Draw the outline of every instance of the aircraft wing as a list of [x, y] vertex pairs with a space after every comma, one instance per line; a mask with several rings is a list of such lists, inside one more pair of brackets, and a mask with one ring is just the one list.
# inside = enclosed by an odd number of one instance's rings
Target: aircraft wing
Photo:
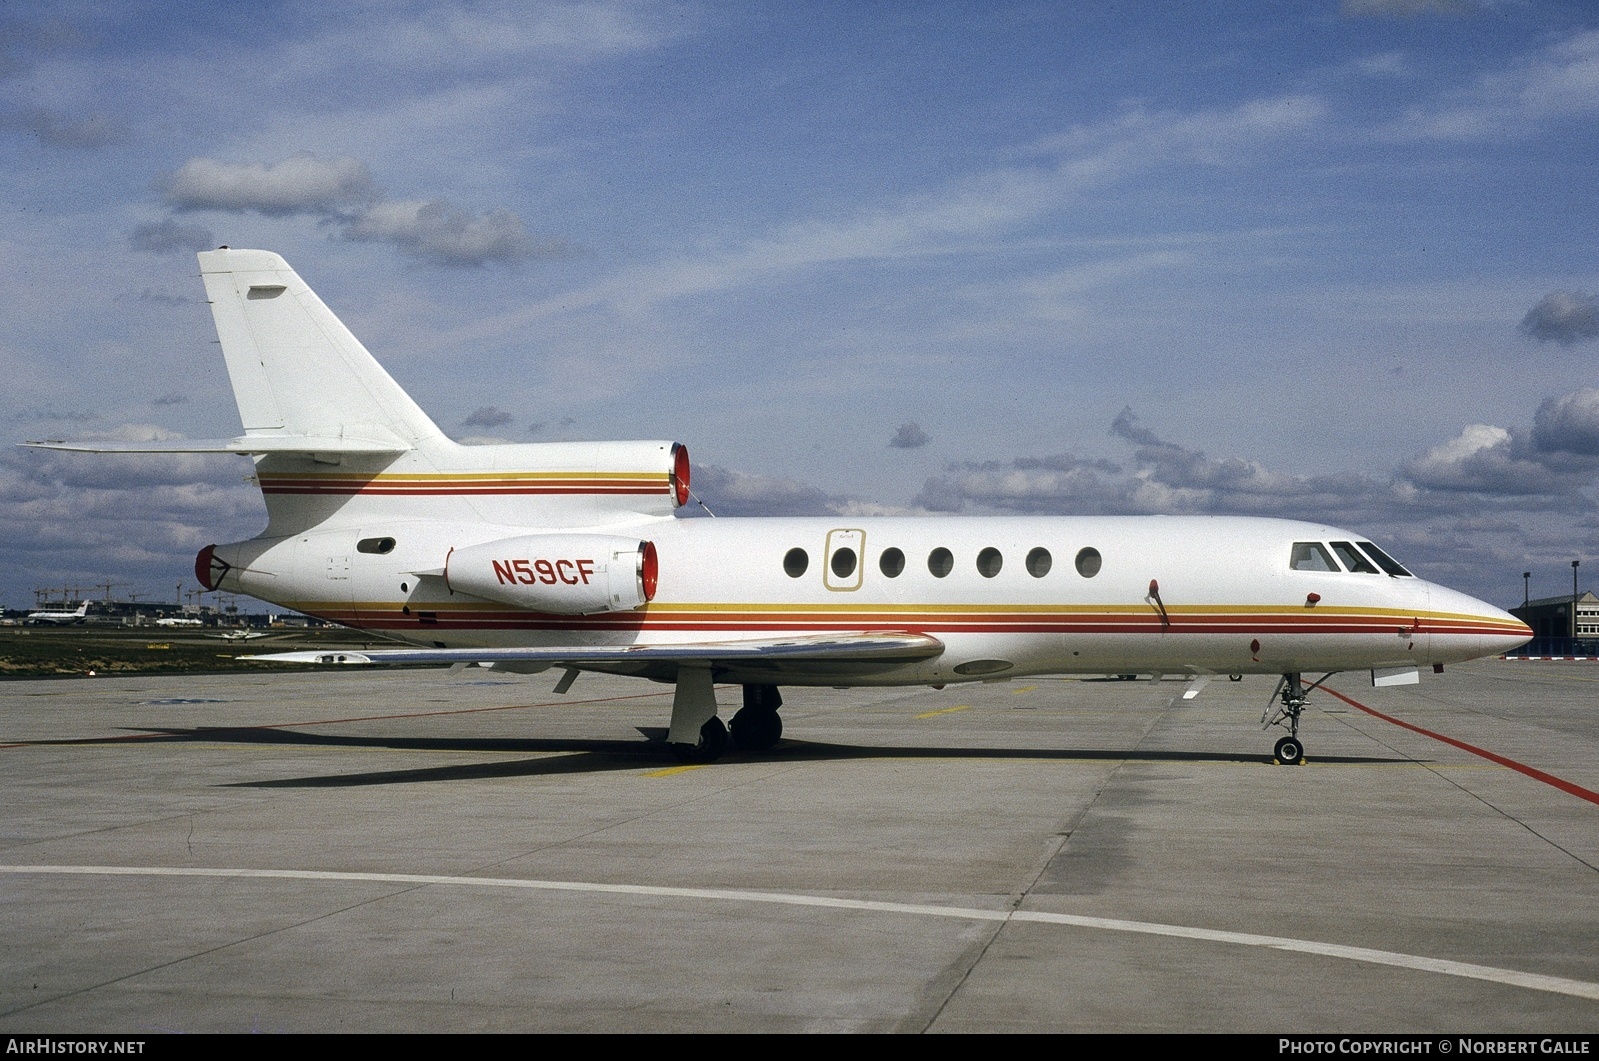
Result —
[[721, 642], [614, 646], [567, 646], [499, 648], [385, 649], [354, 651], [313, 650], [243, 656], [238, 659], [266, 662], [336, 664], [493, 663], [536, 663], [601, 668], [620, 665], [697, 664], [706, 666], [793, 665], [800, 667], [835, 664], [875, 664], [885, 666], [917, 662], [939, 655], [945, 645], [933, 636], [910, 633], [860, 633]]

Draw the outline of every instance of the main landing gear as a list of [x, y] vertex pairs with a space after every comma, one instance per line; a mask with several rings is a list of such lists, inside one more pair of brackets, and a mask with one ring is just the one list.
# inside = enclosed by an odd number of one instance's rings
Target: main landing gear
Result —
[[1304, 746], [1298, 735], [1301, 715], [1307, 701], [1308, 694], [1330, 677], [1330, 673], [1308, 686], [1303, 686], [1301, 673], [1289, 673], [1282, 676], [1262, 717], [1263, 729], [1275, 725], [1286, 725], [1290, 734], [1278, 740], [1274, 748], [1274, 759], [1277, 764], [1298, 765], [1305, 763]]
[[679, 667], [667, 741], [674, 755], [681, 761], [691, 763], [708, 763], [722, 757], [730, 742], [742, 752], [764, 752], [777, 744], [782, 735], [782, 723], [778, 711], [782, 700], [776, 685], [743, 685], [743, 706], [733, 717], [731, 731], [717, 716], [713, 673], [709, 667]]
[[777, 744], [782, 734], [782, 720], [777, 712], [783, 701], [776, 685], [759, 685], [745, 684], [743, 688], [743, 707], [732, 717], [731, 734], [733, 745], [742, 752], [765, 752]]

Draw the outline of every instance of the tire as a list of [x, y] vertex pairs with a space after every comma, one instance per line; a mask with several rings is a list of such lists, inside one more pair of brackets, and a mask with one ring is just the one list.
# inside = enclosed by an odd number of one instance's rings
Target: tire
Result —
[[699, 741], [695, 744], [678, 743], [670, 745], [673, 754], [680, 761], [688, 763], [710, 763], [721, 757], [726, 751], [729, 740], [727, 726], [718, 718], [713, 717], [702, 726]]
[[731, 739], [734, 747], [743, 752], [760, 752], [769, 750], [780, 741], [783, 727], [781, 718], [775, 710], [747, 707], [735, 713], [731, 723]]
[[1284, 737], [1277, 742], [1274, 750], [1275, 758], [1280, 764], [1295, 765], [1302, 763], [1304, 756], [1303, 746], [1296, 737]]

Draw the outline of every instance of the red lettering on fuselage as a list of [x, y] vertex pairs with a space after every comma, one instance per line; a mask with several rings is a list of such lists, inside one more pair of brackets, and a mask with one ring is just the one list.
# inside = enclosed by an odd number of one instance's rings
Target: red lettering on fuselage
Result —
[[544, 584], [589, 585], [594, 572], [595, 562], [591, 559], [530, 560], [526, 559], [505, 560], [491, 560], [492, 567], [500, 584], [517, 583], [525, 585]]

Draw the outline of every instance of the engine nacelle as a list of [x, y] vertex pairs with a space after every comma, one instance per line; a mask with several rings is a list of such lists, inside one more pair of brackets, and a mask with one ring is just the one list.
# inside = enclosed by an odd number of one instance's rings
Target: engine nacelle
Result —
[[636, 609], [653, 599], [657, 583], [658, 565], [655, 547], [650, 541], [615, 536], [584, 534], [542, 534], [510, 538], [452, 551], [445, 563], [444, 578], [451, 592], [462, 592], [518, 607], [554, 614], [585, 614]]

